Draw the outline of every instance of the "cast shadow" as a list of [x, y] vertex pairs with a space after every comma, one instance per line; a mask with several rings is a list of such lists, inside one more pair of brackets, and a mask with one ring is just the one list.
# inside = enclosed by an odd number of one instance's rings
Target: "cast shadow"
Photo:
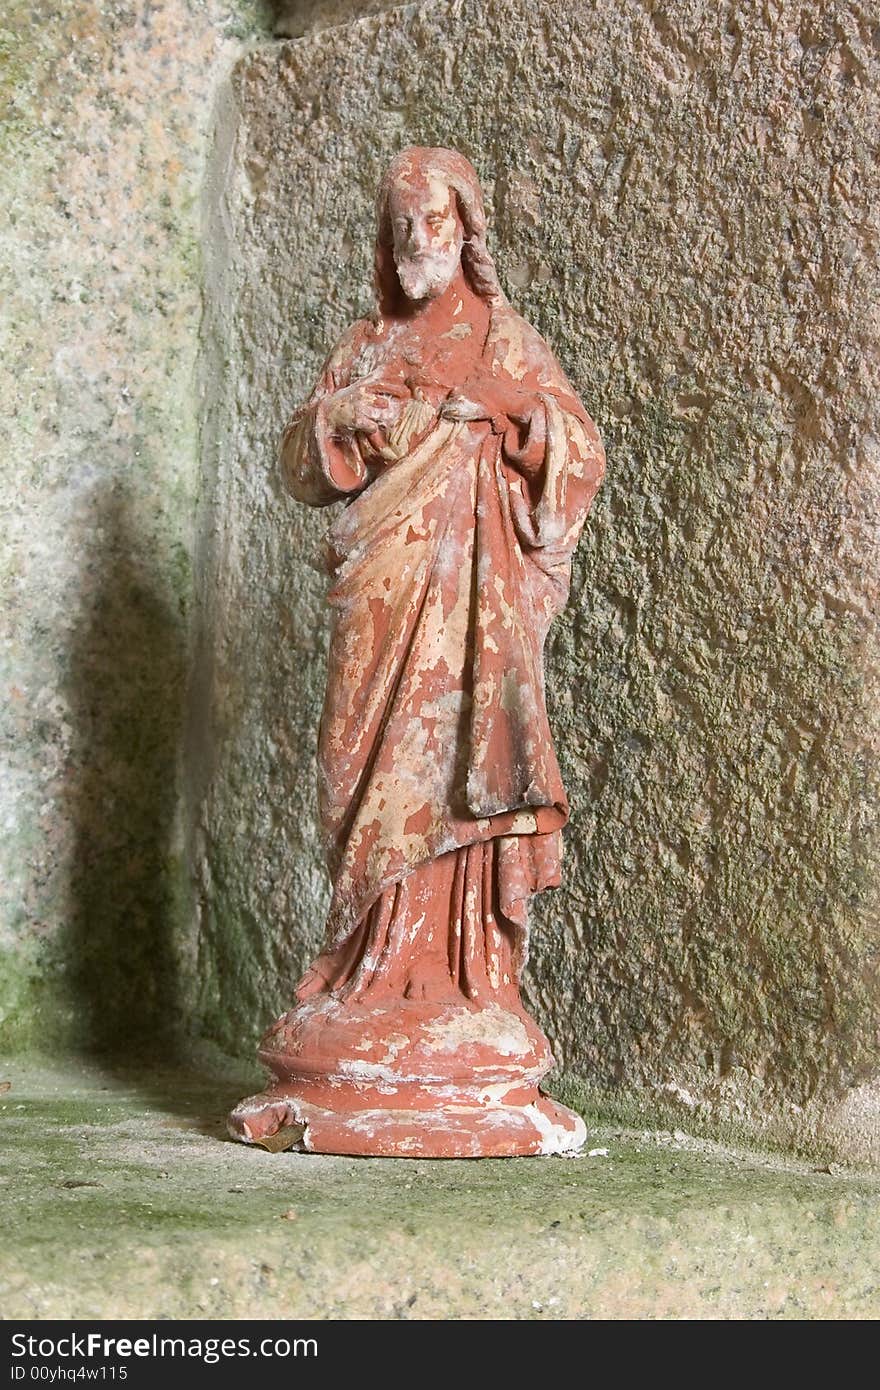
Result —
[[71, 1031], [83, 1056], [99, 1063], [109, 1082], [133, 1089], [143, 1099], [192, 1121], [211, 1114], [210, 1130], [235, 1100], [236, 1079], [226, 1082], [200, 1074], [193, 1062], [196, 1005], [191, 967], [184, 969], [193, 926], [185, 830], [182, 822], [184, 737], [188, 645], [184, 606], [188, 571], [179, 565], [180, 596], [175, 594], [174, 551], [136, 527], [132, 503], [120, 485], [103, 487], [92, 501], [94, 548], [83, 575], [80, 616], [71, 631], [66, 685], [74, 742], [65, 796], [73, 837], [67, 938], [64, 943], [66, 1002], [73, 1015]]

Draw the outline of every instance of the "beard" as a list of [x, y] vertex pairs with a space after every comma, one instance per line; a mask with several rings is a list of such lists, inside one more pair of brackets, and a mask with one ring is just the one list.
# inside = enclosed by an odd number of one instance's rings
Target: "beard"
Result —
[[447, 250], [428, 252], [418, 256], [402, 257], [396, 261], [397, 274], [402, 288], [408, 298], [415, 301], [436, 298], [448, 287], [455, 275], [459, 265], [460, 249], [454, 245]]

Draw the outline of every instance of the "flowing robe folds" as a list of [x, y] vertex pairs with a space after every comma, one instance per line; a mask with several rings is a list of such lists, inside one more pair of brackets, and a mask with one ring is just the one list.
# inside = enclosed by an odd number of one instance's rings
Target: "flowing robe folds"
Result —
[[364, 320], [351, 329], [332, 355], [312, 396], [290, 422], [281, 449], [286, 482], [299, 500], [316, 505], [348, 500], [329, 532], [334, 623], [319, 744], [319, 807], [334, 887], [325, 950], [300, 988], [300, 999], [320, 988], [369, 987], [378, 981], [410, 994], [419, 952], [447, 965], [449, 984], [471, 998], [516, 986], [525, 953], [527, 909], [531, 894], [559, 883], [561, 828], [569, 815], [544, 703], [543, 650], [547, 629], [567, 599], [572, 553], [605, 467], [598, 433], [539, 335], [505, 304], [493, 309], [479, 369], [529, 395], [531, 418], [525, 427], [500, 416], [464, 422], [445, 418], [438, 409], [446, 393], [466, 383], [424, 381], [412, 389], [396, 425], [383, 435], [335, 437], [327, 426], [326, 405], [331, 394], [366, 376], [373, 382], [400, 372], [381, 329]]

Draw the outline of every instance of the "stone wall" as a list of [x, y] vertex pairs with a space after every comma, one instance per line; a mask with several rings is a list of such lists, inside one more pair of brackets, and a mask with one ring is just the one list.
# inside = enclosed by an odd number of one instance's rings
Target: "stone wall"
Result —
[[649, 1110], [689, 1127], [734, 1128], [806, 1143], [820, 1126], [853, 1153], [877, 1144], [877, 983], [876, 592], [876, 206], [877, 32], [866, 4], [581, 4], [457, 0], [375, 15], [252, 52], [239, 64], [223, 110], [209, 194], [205, 571], [197, 711], [211, 707], [195, 749], [201, 1008], [211, 1034], [238, 1048], [290, 998], [290, 987], [319, 940], [328, 895], [315, 824], [314, 755], [328, 629], [320, 555], [327, 519], [283, 498], [273, 464], [280, 428], [343, 326], [369, 306], [373, 188], [389, 156], [406, 143], [451, 144], [472, 157], [484, 181], [502, 283], [556, 351], [608, 443], [609, 473], [578, 553], [572, 599], [549, 644], [549, 703], [572, 806], [565, 885], [537, 907], [527, 993], [581, 1095], [629, 1115]]
[[271, 14], [258, 0], [158, 0], [150, 5], [88, 0], [62, 6], [43, 0], [7, 0], [0, 19], [2, 128], [0, 261], [5, 339], [0, 371], [3, 519], [0, 535], [2, 610], [0, 728], [3, 768], [0, 778], [0, 1039], [4, 1046], [103, 1043], [149, 1039], [191, 1013], [193, 944], [181, 793], [186, 673], [189, 665], [194, 511], [199, 471], [196, 369], [201, 302], [201, 192], [216, 89], [249, 42], [271, 31]]
[[611, 1113], [813, 1143], [820, 1132], [844, 1153], [877, 1153], [877, 644], [876, 206], [877, 28], [866, 4], [585, 3], [443, 0], [389, 10], [386, 1], [262, 4], [257, 0], [13, 4], [2, 18], [5, 225], [0, 248], [7, 339], [0, 375], [4, 436], [2, 780], [0, 784], [0, 1043], [118, 1046], [196, 1030], [246, 1053], [318, 943], [328, 894], [315, 821], [314, 756], [327, 635], [320, 543], [327, 519], [281, 497], [273, 465], [278, 432], [340, 330], [371, 303], [372, 191], [389, 155], [408, 142], [453, 144], [473, 158], [484, 180], [498, 265], [510, 297], [550, 341], [608, 443], [609, 473], [579, 549], [571, 605], [553, 632], [548, 658], [550, 710], [572, 805], [565, 886], [539, 902], [526, 994], [553, 1038], [572, 1094]]

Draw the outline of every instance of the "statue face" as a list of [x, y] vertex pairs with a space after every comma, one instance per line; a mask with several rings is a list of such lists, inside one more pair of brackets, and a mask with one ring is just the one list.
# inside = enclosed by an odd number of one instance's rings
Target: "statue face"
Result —
[[418, 300], [437, 298], [448, 287], [458, 270], [464, 234], [453, 191], [441, 180], [429, 177], [400, 184], [392, 190], [390, 198], [394, 258], [401, 286], [409, 299]]

